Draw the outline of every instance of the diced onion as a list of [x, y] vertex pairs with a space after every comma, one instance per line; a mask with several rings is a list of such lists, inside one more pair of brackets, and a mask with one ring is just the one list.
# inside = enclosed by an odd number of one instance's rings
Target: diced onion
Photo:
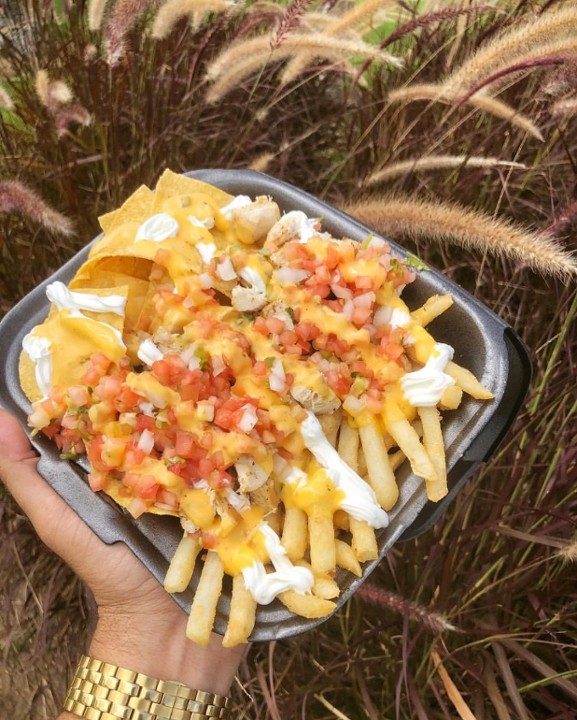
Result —
[[221, 355], [212, 355], [211, 358], [212, 372], [214, 377], [218, 376], [226, 369], [226, 365]]
[[282, 361], [278, 358], [276, 358], [273, 363], [269, 379], [269, 388], [275, 392], [284, 392], [286, 389], [286, 377]]
[[371, 291], [357, 296], [354, 300], [354, 303], [356, 307], [370, 308], [375, 300], [375, 293]]
[[223, 256], [218, 264], [216, 268], [216, 272], [219, 277], [224, 281], [231, 281], [237, 279], [237, 274], [234, 268], [231, 260], [229, 256]]
[[238, 424], [239, 429], [244, 432], [248, 433], [254, 428], [258, 421], [258, 419], [254, 405], [248, 403], [243, 406], [243, 413]]
[[146, 512], [148, 506], [145, 500], [139, 497], [135, 497], [130, 500], [127, 506], [128, 512], [135, 518], [139, 517]]
[[309, 278], [312, 274], [310, 272], [303, 269], [285, 267], [281, 267], [275, 271], [274, 276], [275, 280], [281, 285], [294, 284], [298, 284]]
[[198, 279], [199, 283], [203, 289], [211, 289], [213, 286], [213, 281], [208, 273], [202, 273], [198, 275]]
[[154, 436], [152, 432], [145, 428], [142, 432], [137, 445], [137, 448], [142, 451], [148, 456], [152, 450], [154, 446]]
[[213, 404], [207, 401], [199, 401], [197, 404], [197, 413], [199, 420], [206, 422], [212, 422], [214, 419], [215, 409]]
[[335, 282], [333, 282], [330, 287], [332, 292], [337, 298], [346, 300], [351, 299], [353, 294], [351, 289], [342, 286]]
[[342, 312], [348, 320], [352, 319], [354, 309], [354, 305], [353, 301], [350, 299], [345, 302]]
[[382, 327], [385, 325], [389, 324], [392, 314], [392, 308], [386, 305], [382, 305], [377, 308], [374, 314], [373, 320], [374, 324], [377, 328]]
[[342, 406], [345, 411], [354, 416], [360, 413], [365, 409], [366, 405], [366, 396], [362, 396], [358, 398], [352, 395], [347, 395], [344, 400]]

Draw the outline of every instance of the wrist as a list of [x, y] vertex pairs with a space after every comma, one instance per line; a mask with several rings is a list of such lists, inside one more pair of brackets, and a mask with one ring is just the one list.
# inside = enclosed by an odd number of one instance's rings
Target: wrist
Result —
[[169, 617], [151, 618], [107, 611], [100, 609], [95, 631], [89, 646], [88, 653], [91, 657], [139, 672], [163, 680], [174, 680], [192, 688], [222, 695], [228, 694], [246, 647], [241, 646], [230, 649], [223, 648], [220, 636], [212, 634], [208, 647], [201, 647], [189, 641], [185, 634], [187, 618], [184, 612], [179, 611]]

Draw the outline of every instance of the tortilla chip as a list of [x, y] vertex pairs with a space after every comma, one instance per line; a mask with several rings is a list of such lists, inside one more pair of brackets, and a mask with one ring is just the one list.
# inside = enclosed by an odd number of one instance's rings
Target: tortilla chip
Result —
[[19, 358], [18, 368], [20, 385], [27, 398], [32, 403], [42, 399], [43, 395], [38, 386], [36, 381], [35, 368], [35, 364], [26, 353], [22, 351]]
[[[122, 494], [123, 488], [126, 492], [126, 488], [120, 480], [116, 480], [112, 478], [108, 480], [107, 488], [103, 491], [116, 502], [120, 507], [127, 508], [132, 498], [128, 495]], [[158, 507], [155, 505], [150, 505], [145, 512], [160, 515], [168, 515], [178, 517], [178, 512], [176, 511]]]
[[215, 187], [198, 180], [179, 174], [166, 169], [157, 182], [153, 204], [153, 210], [152, 214], [160, 212], [165, 201], [171, 197], [201, 193], [208, 195], [218, 203], [220, 208], [231, 202], [233, 196]]
[[116, 228], [128, 222], [135, 222], [140, 225], [145, 220], [153, 214], [152, 207], [154, 196], [154, 192], [144, 185], [141, 185], [123, 204], [120, 208], [99, 218], [101, 226], [105, 233], [109, 233]]

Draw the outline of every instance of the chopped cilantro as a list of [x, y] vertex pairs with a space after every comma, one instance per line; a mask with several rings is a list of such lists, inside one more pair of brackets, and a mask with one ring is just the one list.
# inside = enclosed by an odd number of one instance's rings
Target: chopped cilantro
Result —
[[429, 270], [428, 265], [419, 258], [413, 254], [409, 254], [405, 260], [405, 265], [410, 268], [418, 271]]
[[295, 312], [293, 308], [291, 307], [287, 307], [286, 310], [287, 314], [288, 314], [293, 322], [295, 321]]
[[275, 361], [275, 358], [273, 357], [266, 357], [264, 361], [266, 365], [270, 368], [272, 367]]
[[204, 371], [206, 370], [210, 359], [210, 355], [204, 346], [200, 345], [196, 348], [194, 355], [199, 359], [200, 363], [200, 369]]
[[364, 250], [368, 248], [374, 236], [373, 232], [372, 231], [362, 243], [360, 247]]

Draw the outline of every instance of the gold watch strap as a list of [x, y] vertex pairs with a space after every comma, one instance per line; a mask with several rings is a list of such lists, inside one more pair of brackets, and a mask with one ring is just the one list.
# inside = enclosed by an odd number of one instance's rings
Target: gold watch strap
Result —
[[75, 675], [64, 702], [64, 710], [90, 720], [206, 720], [206, 718], [228, 718], [228, 697], [192, 689], [178, 682], [160, 680], [147, 675], [94, 659], [84, 655], [80, 660]]

